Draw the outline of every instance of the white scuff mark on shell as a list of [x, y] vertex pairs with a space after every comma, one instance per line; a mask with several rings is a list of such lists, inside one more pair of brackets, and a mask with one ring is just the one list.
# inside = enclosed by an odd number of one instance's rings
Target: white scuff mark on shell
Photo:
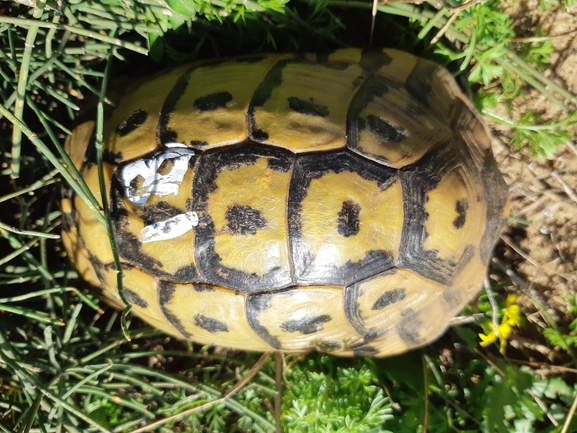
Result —
[[[194, 156], [195, 152], [182, 143], [166, 143], [167, 149], [156, 153], [149, 158], [145, 158], [133, 161], [128, 163], [121, 168], [120, 175], [120, 179], [127, 199], [136, 205], [141, 206], [145, 205], [151, 195], [164, 196], [172, 194], [177, 195], [183, 179], [188, 169], [189, 160]], [[172, 160], [172, 166], [168, 172], [164, 174], [159, 173], [158, 170], [166, 160]], [[135, 182], [138, 185], [133, 185], [133, 181], [140, 177], [140, 181]]]
[[140, 237], [141, 242], [145, 243], [168, 240], [181, 236], [191, 230], [198, 225], [199, 220], [196, 212], [187, 212], [146, 226], [141, 230]]
[[[188, 149], [188, 147], [185, 143], [177, 142], [166, 142], [168, 143], [164, 143], [164, 146], [168, 148], [183, 148]], [[193, 150], [191, 149], [190, 149], [191, 151]]]

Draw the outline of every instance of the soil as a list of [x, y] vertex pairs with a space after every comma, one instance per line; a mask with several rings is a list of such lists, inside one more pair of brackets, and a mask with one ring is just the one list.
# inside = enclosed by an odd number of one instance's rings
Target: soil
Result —
[[[524, 149], [513, 151], [507, 143], [511, 134], [498, 125], [492, 125], [495, 129], [494, 152], [510, 189], [511, 201], [511, 219], [502, 237], [503, 245], [497, 250], [497, 256], [518, 278], [516, 286], [521, 289], [522, 294], [519, 299], [527, 319], [527, 326], [511, 344], [523, 350], [530, 359], [538, 359], [545, 355], [551, 362], [559, 352], [542, 345], [541, 332], [530, 332], [546, 326], [547, 320], [545, 310], [562, 326], [568, 324], [571, 319], [566, 314], [571, 305], [577, 305], [577, 149], [574, 129], [572, 142], [560, 148], [555, 160], [537, 160]], [[532, 40], [531, 36], [543, 28], [546, 37], [551, 39], [555, 48], [551, 65], [544, 74], [577, 95], [577, 3], [567, 10], [560, 8], [545, 11], [539, 10], [537, 1], [505, 2], [503, 7], [514, 17], [518, 43], [526, 43]], [[543, 115], [543, 119], [554, 120], [563, 111], [534, 89], [515, 102], [512, 117], [518, 118], [529, 109]], [[571, 105], [567, 110], [576, 109]]]

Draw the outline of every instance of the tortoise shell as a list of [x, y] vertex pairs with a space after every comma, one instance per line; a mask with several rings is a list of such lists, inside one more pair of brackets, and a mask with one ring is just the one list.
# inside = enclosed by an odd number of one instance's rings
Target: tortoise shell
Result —
[[[423, 345], [440, 336], [451, 318], [478, 293], [483, 282], [492, 250], [506, 219], [508, 204], [507, 188], [491, 154], [491, 135], [479, 115], [444, 68], [409, 54], [389, 49], [370, 51], [347, 49], [327, 54], [271, 55], [202, 62], [169, 70], [129, 89], [104, 125], [104, 174], [124, 280], [123, 296], [139, 317], [170, 334], [198, 342], [254, 351], [324, 351], [343, 356], [389, 356]], [[67, 190], [62, 201], [64, 245], [81, 276], [99, 288], [107, 301], [122, 307], [106, 230], [79, 197]], [[66, 146], [93, 195], [100, 197], [92, 137], [93, 121], [77, 127]]]

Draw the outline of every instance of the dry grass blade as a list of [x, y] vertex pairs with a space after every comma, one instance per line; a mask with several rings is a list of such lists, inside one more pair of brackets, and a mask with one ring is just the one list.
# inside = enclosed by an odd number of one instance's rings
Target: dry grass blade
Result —
[[561, 433], [568, 433], [571, 422], [572, 421], [574, 416], [577, 409], [577, 396], [575, 396], [571, 407], [561, 431]]
[[551, 172], [551, 177], [555, 178], [561, 185], [563, 189], [569, 198], [576, 203], [577, 203], [577, 195], [574, 190], [570, 187], [556, 171]]
[[433, 38], [430, 43], [432, 45], [436, 44], [440, 40], [455, 21], [459, 14], [463, 11], [485, 0], [473, 0], [458, 7], [450, 9], [449, 12], [452, 14], [447, 21], [441, 28]]

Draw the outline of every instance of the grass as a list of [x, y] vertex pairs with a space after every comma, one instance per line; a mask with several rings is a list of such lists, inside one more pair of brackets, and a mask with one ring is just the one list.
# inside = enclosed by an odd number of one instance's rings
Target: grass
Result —
[[[105, 80], [133, 70], [153, 70], [195, 59], [258, 52], [330, 49], [368, 44], [371, 2], [339, 1], [306, 2], [260, 1], [105, 1], [77, 1], [2, 4], [0, 18], [0, 150], [3, 154], [0, 228], [0, 430], [7, 432], [110, 432], [143, 431], [155, 421], [169, 419], [155, 431], [274, 431], [275, 366], [272, 359], [260, 360], [257, 354], [217, 350], [173, 340], [129, 317], [121, 327], [121, 315], [97, 300], [68, 264], [58, 237], [60, 218], [58, 199], [61, 181], [71, 184], [105, 223], [97, 201], [86, 188], [61, 147], [75, 119], [92, 98], [106, 103]], [[501, 270], [491, 275], [498, 305], [494, 309], [487, 293], [463, 315], [470, 317], [482, 316], [481, 325], [456, 326], [434, 346], [390, 359], [340, 359], [318, 354], [287, 358], [281, 407], [284, 431], [411, 432], [560, 432], [574, 431], [575, 388], [566, 374], [576, 361], [568, 356], [569, 366], [550, 366], [551, 374], [541, 378], [533, 368], [499, 353], [503, 341], [481, 348], [478, 333], [490, 334], [490, 323], [500, 323], [508, 308], [505, 291], [519, 290]], [[575, 96], [542, 75], [553, 47], [546, 42], [512, 43], [511, 19], [493, 0], [459, 10], [411, 4], [379, 5], [374, 45], [399, 47], [434, 59], [471, 83], [477, 106], [489, 119], [509, 127], [512, 144], [537, 156], [553, 158], [559, 145], [568, 140], [576, 123]], [[547, 120], [532, 111], [513, 119], [512, 103], [529, 88], [535, 88], [560, 109], [558, 117]], [[576, 345], [574, 321], [569, 336], [552, 322], [544, 336], [571, 354]], [[505, 353], [522, 360], [522, 354], [504, 346]], [[128, 328], [132, 340], [124, 338]]]

